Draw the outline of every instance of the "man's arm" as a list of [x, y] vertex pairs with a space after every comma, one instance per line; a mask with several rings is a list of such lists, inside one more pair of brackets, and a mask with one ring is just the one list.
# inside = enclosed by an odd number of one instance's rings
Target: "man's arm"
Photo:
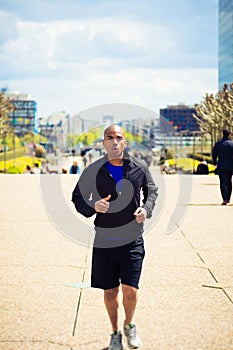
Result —
[[72, 202], [74, 203], [75, 207], [78, 212], [86, 217], [90, 217], [96, 213], [94, 206], [95, 204], [93, 198], [93, 177], [91, 180], [90, 175], [90, 171], [89, 173], [88, 169], [89, 168], [85, 169], [81, 175], [79, 180], [72, 194]]
[[217, 149], [217, 144], [215, 144], [212, 151], [212, 157], [213, 163], [216, 167], [217, 163], [218, 152]]
[[152, 216], [152, 212], [155, 205], [155, 202], [158, 196], [158, 186], [155, 184], [151, 174], [148, 167], [145, 167], [144, 170], [145, 172], [144, 179], [142, 187], [143, 195], [143, 203], [142, 208], [144, 208], [145, 209], [147, 214], [146, 215], [147, 218], [151, 218]]

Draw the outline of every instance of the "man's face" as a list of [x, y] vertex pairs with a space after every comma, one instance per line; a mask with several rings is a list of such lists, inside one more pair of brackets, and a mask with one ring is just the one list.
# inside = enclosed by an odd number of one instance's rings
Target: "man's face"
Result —
[[106, 151], [110, 159], [118, 158], [121, 158], [123, 154], [124, 149], [126, 145], [126, 142], [124, 138], [124, 134], [122, 129], [118, 126], [114, 126], [110, 126], [106, 131], [104, 137], [103, 144]]

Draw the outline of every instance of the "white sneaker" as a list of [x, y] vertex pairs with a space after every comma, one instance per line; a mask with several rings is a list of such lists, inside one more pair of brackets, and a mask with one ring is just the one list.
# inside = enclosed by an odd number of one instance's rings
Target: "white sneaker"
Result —
[[114, 332], [111, 336], [111, 339], [110, 344], [108, 348], [108, 350], [123, 350], [122, 341], [122, 335], [120, 331], [115, 334]]
[[127, 343], [129, 348], [133, 349], [137, 349], [141, 347], [142, 343], [138, 335], [137, 336], [136, 326], [134, 324], [131, 324], [124, 326], [124, 333], [127, 338]]

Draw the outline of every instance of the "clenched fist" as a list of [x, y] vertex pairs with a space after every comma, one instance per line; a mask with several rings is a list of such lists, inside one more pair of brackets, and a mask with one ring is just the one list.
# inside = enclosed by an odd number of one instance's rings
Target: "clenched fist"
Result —
[[109, 202], [108, 202], [111, 197], [110, 193], [107, 197], [103, 198], [96, 202], [95, 201], [95, 205], [94, 207], [96, 212], [102, 213], [106, 213], [108, 210], [110, 205]]
[[137, 222], [137, 223], [141, 223], [146, 220], [146, 217], [147, 213], [145, 209], [140, 207], [139, 208], [138, 207], [134, 213], [135, 218]]

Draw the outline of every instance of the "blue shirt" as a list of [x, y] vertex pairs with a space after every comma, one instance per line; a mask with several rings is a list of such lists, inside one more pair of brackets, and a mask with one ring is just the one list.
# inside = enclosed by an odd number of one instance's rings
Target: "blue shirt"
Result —
[[120, 192], [122, 191], [122, 187], [123, 171], [123, 166], [117, 166], [113, 165], [109, 162], [107, 162], [107, 167], [109, 172], [112, 176], [114, 180], [116, 183], [118, 191]]

